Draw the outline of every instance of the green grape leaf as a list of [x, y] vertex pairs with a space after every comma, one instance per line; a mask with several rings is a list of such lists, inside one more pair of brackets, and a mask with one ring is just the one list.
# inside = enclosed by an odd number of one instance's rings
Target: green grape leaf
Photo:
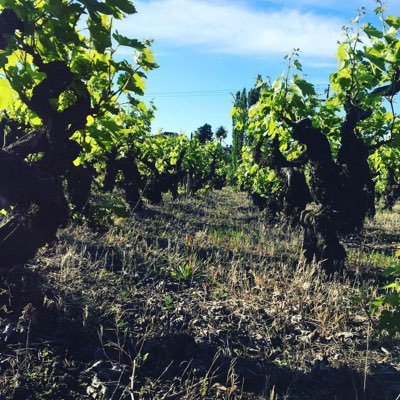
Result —
[[382, 59], [367, 52], [365, 52], [364, 55], [370, 62], [371, 64], [375, 66], [382, 71], [384, 71], [386, 70], [385, 61]]
[[13, 103], [14, 99], [14, 95], [15, 93], [6, 79], [0, 79], [0, 110], [3, 110], [8, 108]]
[[302, 65], [299, 60], [294, 60], [293, 63], [297, 70], [302, 71]]
[[337, 50], [337, 57], [340, 62], [341, 62], [345, 61], [348, 57], [347, 51], [345, 43], [340, 43]]
[[316, 95], [316, 93], [313, 85], [300, 77], [300, 76], [295, 75], [294, 77], [293, 75], [293, 84], [299, 88], [303, 96], [311, 96]]
[[92, 18], [96, 14], [100, 13], [108, 15], [112, 15], [113, 11], [111, 7], [105, 3], [95, 0], [77, 0], [86, 7], [89, 12]]
[[136, 9], [132, 2], [129, 0], [106, 0], [106, 4], [107, 4], [113, 7], [116, 7], [123, 12], [127, 14], [132, 14], [136, 13]]
[[119, 34], [118, 32], [117, 32], [113, 34], [113, 38], [116, 40], [119, 45], [124, 46], [135, 48], [136, 50], [140, 50], [140, 51], [145, 49], [145, 45], [143, 43], [136, 39], [131, 39]]
[[379, 30], [373, 26], [370, 23], [368, 24], [363, 25], [363, 30], [368, 37], [369, 38], [382, 38], [384, 34]]
[[106, 49], [111, 47], [112, 45], [109, 28], [103, 25], [100, 18], [94, 17], [89, 17], [88, 20], [88, 26], [91, 38], [93, 40], [93, 44], [96, 50], [100, 53], [104, 53]]
[[395, 28], [396, 29], [400, 29], [400, 17], [390, 16], [389, 16], [385, 18], [385, 22], [391, 27]]

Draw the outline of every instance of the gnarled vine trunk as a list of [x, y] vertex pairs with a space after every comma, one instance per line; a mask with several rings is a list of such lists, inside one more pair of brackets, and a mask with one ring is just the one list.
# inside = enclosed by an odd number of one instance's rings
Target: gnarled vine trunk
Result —
[[396, 177], [394, 172], [391, 167], [388, 172], [386, 187], [382, 195], [383, 199], [383, 208], [388, 210], [392, 209], [396, 202], [400, 197], [400, 188], [399, 177]]
[[255, 147], [255, 155], [254, 153], [255, 162], [262, 167], [266, 166], [272, 169], [283, 182], [283, 190], [278, 199], [271, 197], [265, 198], [256, 193], [252, 194], [253, 203], [262, 210], [266, 211], [272, 217], [277, 216], [279, 212], [283, 212], [285, 218], [289, 221], [290, 225], [295, 226], [300, 223], [300, 214], [311, 200], [311, 196], [304, 173], [297, 163], [286, 160], [279, 147], [279, 141], [275, 138], [270, 144], [270, 153], [268, 157], [261, 154], [261, 150], [262, 142], [260, 141]]
[[[11, 217], [5, 217], [5, 222], [0, 228], [0, 267], [8, 267], [25, 262], [34, 256], [38, 248], [54, 240], [59, 227], [68, 221], [68, 206], [64, 196], [61, 183], [38, 168], [25, 162], [17, 157], [0, 149], [0, 197], [1, 207], [9, 211]], [[12, 211], [9, 206], [15, 206]]]
[[310, 186], [313, 203], [309, 204], [301, 215], [301, 223], [304, 229], [303, 247], [305, 258], [309, 262], [315, 259], [329, 273], [337, 272], [343, 266], [346, 256], [346, 252], [339, 240], [339, 233], [351, 233], [361, 229], [366, 217], [374, 207], [374, 188], [371, 172], [368, 163], [368, 149], [362, 140], [356, 136], [355, 129], [357, 123], [369, 116], [370, 112], [363, 112], [353, 106], [348, 108], [341, 132], [341, 146], [335, 163], [328, 139], [319, 129], [312, 127], [311, 121], [306, 119], [293, 126], [292, 135], [298, 141], [306, 146], [306, 152], [309, 160]]
[[[82, 210], [87, 202], [89, 179], [81, 170], [73, 171], [73, 160], [80, 154], [80, 146], [70, 139], [75, 132], [85, 127], [87, 116], [92, 113], [90, 97], [87, 87], [78, 77], [73, 74], [65, 62], [59, 61], [44, 62], [39, 54], [27, 44], [21, 49], [31, 56], [34, 64], [40, 72], [45, 74], [45, 78], [34, 87], [29, 98], [26, 93], [19, 92], [21, 100], [43, 121], [43, 129], [27, 136], [24, 128], [14, 121], [2, 121], [2, 142], [3, 150], [0, 150], [0, 198], [3, 208], [10, 211], [10, 215], [0, 227], [0, 265], [8, 267], [28, 261], [41, 246], [54, 240], [59, 227], [66, 223], [69, 214], [68, 205], [63, 191], [62, 180], [68, 176], [68, 186], [71, 200], [76, 202], [75, 206]], [[24, 31], [24, 24], [12, 10], [4, 9], [0, 15], [0, 49], [4, 49], [17, 29]], [[67, 90], [73, 91], [76, 102], [62, 111], [57, 111], [51, 104], [51, 100], [57, 98]], [[24, 161], [27, 155], [41, 153], [41, 158], [37, 162], [30, 164]], [[5, 124], [8, 125], [9, 133], [5, 136]]]
[[136, 159], [133, 153], [129, 152], [125, 157], [118, 158], [117, 150], [113, 149], [107, 156], [106, 161], [106, 167], [103, 188], [106, 192], [110, 192], [115, 188], [118, 172], [121, 171], [122, 175], [122, 180], [121, 185], [125, 192], [125, 198], [132, 211], [138, 211], [142, 209], [143, 205], [142, 197], [140, 191], [143, 187], [143, 180], [138, 168]]
[[183, 153], [179, 157], [173, 172], [167, 170], [161, 173], [158, 171], [154, 162], [144, 159], [139, 160], [145, 164], [150, 171], [150, 176], [146, 178], [140, 172], [137, 163], [137, 159], [132, 151], [123, 157], [118, 159], [117, 150], [115, 149], [107, 155], [105, 177], [102, 188], [106, 191], [112, 191], [115, 186], [118, 172], [121, 171], [122, 175], [121, 185], [125, 191], [127, 201], [133, 210], [138, 210], [142, 209], [143, 205], [142, 197], [144, 197], [152, 204], [158, 205], [163, 203], [163, 193], [170, 191], [174, 199], [178, 197], [178, 185], [184, 180], [185, 173], [182, 169]]
[[125, 158], [118, 160], [118, 168], [120, 168], [124, 177], [123, 186], [126, 195], [126, 199], [132, 210], [141, 210], [143, 206], [143, 202], [139, 188], [142, 184], [142, 178], [138, 169], [135, 158], [132, 154], [128, 154]]
[[65, 177], [67, 184], [67, 190], [69, 201], [74, 205], [74, 211], [80, 213], [84, 215], [89, 215], [89, 199], [94, 172], [92, 169], [84, 166], [77, 166], [79, 167], [71, 166], [66, 172]]

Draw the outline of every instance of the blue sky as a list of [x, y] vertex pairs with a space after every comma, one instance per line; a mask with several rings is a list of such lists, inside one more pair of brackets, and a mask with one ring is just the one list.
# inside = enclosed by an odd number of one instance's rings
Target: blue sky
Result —
[[[189, 134], [205, 123], [211, 124], [214, 129], [222, 125], [231, 131], [230, 113], [232, 105], [232, 94], [244, 87], [251, 87], [257, 74], [274, 78], [280, 75], [284, 69], [283, 57], [294, 48], [300, 48], [302, 53], [301, 59], [308, 79], [321, 88], [327, 83], [329, 73], [336, 68], [335, 52], [342, 26], [357, 14], [357, 8], [365, 6], [370, 13], [364, 20], [371, 20], [376, 4], [374, 0], [222, 0], [140, 0], [135, 2], [138, 13], [127, 18], [117, 28], [120, 32], [132, 37], [154, 39], [153, 51], [160, 68], [148, 74], [145, 101], [153, 99], [157, 109], [153, 130], [161, 129]], [[400, 15], [400, 0], [390, 0], [387, 13]]]

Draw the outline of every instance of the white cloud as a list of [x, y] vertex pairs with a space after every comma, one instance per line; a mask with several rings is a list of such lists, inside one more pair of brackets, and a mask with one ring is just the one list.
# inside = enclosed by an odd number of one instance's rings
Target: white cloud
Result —
[[139, 1], [135, 3], [138, 10], [137, 14], [121, 22], [117, 27], [122, 33], [133, 37], [154, 39], [158, 42], [182, 46], [194, 46], [202, 51], [236, 55], [263, 56], [288, 53], [294, 48], [300, 48], [304, 56], [322, 56], [331, 57], [335, 55], [337, 41], [340, 36], [341, 28], [345, 21], [334, 17], [328, 17], [295, 10], [275, 11], [263, 11], [241, 4], [223, 1], [209, 0], [157, 0]]
[[337, 62], [323, 62], [311, 61], [310, 61], [302, 63], [305, 64], [307, 66], [318, 69], [336, 69], [337, 67]]
[[[372, 13], [374, 9], [378, 6], [375, 0], [300, 0], [264, 0], [264, 4], [274, 4], [275, 6], [298, 9], [310, 7], [321, 9], [327, 9], [338, 12], [348, 12], [356, 16], [358, 8], [365, 7], [368, 13]], [[398, 13], [400, 10], [400, 6], [398, 0], [389, 0], [387, 3], [387, 13]]]
[[[295, 8], [312, 7], [341, 10], [344, 8], [356, 11], [359, 6], [365, 5], [365, 0], [350, 0], [352, 1], [344, 0], [289, 0], [264, 0], [265, 4], [271, 3], [275, 5], [279, 5], [281, 7]], [[374, 1], [370, 0], [368, 1]]]

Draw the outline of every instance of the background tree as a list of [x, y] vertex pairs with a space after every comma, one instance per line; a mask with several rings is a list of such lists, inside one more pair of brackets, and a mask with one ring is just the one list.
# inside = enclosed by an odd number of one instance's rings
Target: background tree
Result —
[[260, 97], [262, 88], [265, 84], [261, 75], [257, 75], [255, 85], [249, 90], [247, 104], [248, 102], [248, 109], [252, 106], [257, 103]]
[[232, 113], [232, 165], [233, 171], [237, 171], [236, 170], [241, 159], [242, 148], [245, 142], [245, 135], [247, 124], [248, 101], [247, 96], [247, 92], [245, 88], [240, 92], [239, 90], [236, 94], [234, 101], [234, 105]]
[[197, 129], [194, 134], [194, 137], [198, 138], [199, 142], [204, 144], [208, 141], [212, 141], [213, 135], [212, 126], [206, 123]]
[[215, 135], [217, 139], [218, 139], [220, 144], [223, 142], [221, 141], [227, 138], [228, 131], [227, 133], [227, 131], [223, 126], [221, 126], [216, 130]]

